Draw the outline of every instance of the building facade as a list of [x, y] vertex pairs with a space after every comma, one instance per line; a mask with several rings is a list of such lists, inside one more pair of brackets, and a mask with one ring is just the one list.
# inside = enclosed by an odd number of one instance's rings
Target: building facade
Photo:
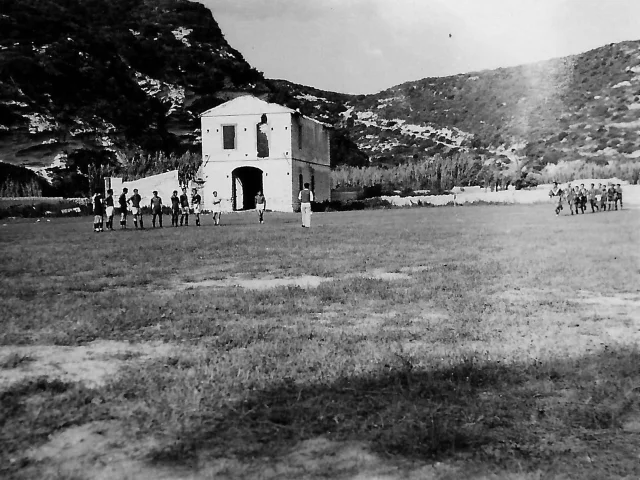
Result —
[[304, 183], [309, 183], [317, 201], [330, 200], [330, 127], [283, 106], [266, 102], [250, 95], [238, 97], [201, 114], [202, 142], [202, 166], [198, 175], [202, 183], [202, 196], [206, 208], [211, 209], [213, 190], [222, 201], [222, 210], [228, 212], [255, 208], [254, 197], [261, 190], [267, 199], [267, 208], [274, 211], [291, 212], [299, 209], [298, 194]]

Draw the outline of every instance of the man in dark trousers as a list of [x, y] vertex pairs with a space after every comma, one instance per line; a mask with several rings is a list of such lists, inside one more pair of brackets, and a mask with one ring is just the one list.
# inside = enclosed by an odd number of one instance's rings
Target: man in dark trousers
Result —
[[309, 183], [304, 183], [304, 188], [299, 193], [298, 199], [300, 202], [302, 221], [302, 227], [306, 228], [310, 228], [311, 214], [311, 203], [314, 199], [313, 193], [309, 189]]
[[127, 200], [127, 196], [128, 190], [125, 186], [122, 193], [119, 197], [118, 204], [119, 202], [120, 216], [121, 214], [120, 221], [120, 229], [126, 229], [127, 225], [128, 205]]
[[158, 191], [153, 191], [153, 196], [150, 201], [150, 207], [152, 214], [152, 225], [154, 229], [156, 225], [156, 218], [158, 218], [159, 226], [161, 228], [163, 227], [162, 222], [162, 200], [158, 195]]
[[180, 201], [181, 214], [180, 221], [180, 226], [184, 225], [188, 227], [189, 207], [189, 198], [187, 194], [187, 189], [183, 188], [179, 199]]
[[172, 226], [178, 227], [179, 216], [180, 212], [180, 200], [178, 196], [178, 192], [174, 189], [171, 199]]

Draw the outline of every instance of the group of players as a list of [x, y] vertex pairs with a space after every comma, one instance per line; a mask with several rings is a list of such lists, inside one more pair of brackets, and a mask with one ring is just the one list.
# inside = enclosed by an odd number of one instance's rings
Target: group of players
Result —
[[588, 190], [584, 184], [573, 187], [569, 183], [564, 190], [559, 187], [556, 181], [548, 196], [557, 202], [555, 212], [557, 217], [563, 209], [563, 201], [567, 202], [572, 215], [586, 212], [588, 203], [593, 213], [600, 212], [618, 210], [618, 206], [622, 209], [623, 205], [621, 184], [614, 185], [613, 183], [606, 184], [599, 184], [597, 188], [593, 182]]
[[[196, 188], [192, 189], [191, 199], [187, 193], [187, 188], [182, 188], [182, 194], [178, 197], [178, 191], [174, 189], [171, 199], [171, 208], [172, 226], [189, 226], [189, 216], [191, 212], [195, 215], [195, 225], [200, 227], [200, 216], [202, 204], [202, 198]], [[92, 199], [92, 204], [94, 216], [94, 222], [93, 227], [95, 232], [101, 232], [105, 230], [114, 230], [113, 221], [116, 205], [112, 189], [108, 189], [104, 198], [100, 192], [96, 193]], [[141, 206], [142, 198], [137, 189], [133, 189], [133, 194], [128, 197], [128, 188], [123, 188], [122, 192], [118, 198], [117, 203], [120, 215], [120, 229], [127, 229], [129, 211], [133, 219], [134, 228], [144, 229], [144, 225]], [[152, 217], [152, 227], [155, 228], [157, 223], [159, 227], [163, 226], [162, 210], [163, 206], [162, 200], [158, 195], [158, 191], [153, 191], [153, 195], [150, 201], [150, 209]], [[220, 224], [220, 207], [221, 199], [217, 197], [217, 192], [213, 192], [213, 216], [215, 226]]]

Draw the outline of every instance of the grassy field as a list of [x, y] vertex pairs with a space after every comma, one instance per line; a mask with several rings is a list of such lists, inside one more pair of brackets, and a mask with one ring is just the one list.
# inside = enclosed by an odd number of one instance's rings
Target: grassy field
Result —
[[0, 230], [0, 477], [5, 478], [537, 478], [638, 478], [640, 468], [640, 212], [636, 210], [556, 217], [549, 206], [473, 206], [314, 214], [310, 230], [300, 228], [298, 215], [270, 214], [260, 226], [253, 214], [224, 215], [221, 228], [206, 218], [201, 228], [92, 233], [91, 218], [14, 221]]

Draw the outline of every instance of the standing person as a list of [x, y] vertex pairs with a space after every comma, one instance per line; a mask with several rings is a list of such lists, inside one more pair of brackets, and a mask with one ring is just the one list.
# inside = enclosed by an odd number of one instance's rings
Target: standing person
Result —
[[299, 192], [298, 199], [300, 202], [302, 221], [302, 228], [310, 228], [311, 214], [311, 204], [314, 200], [313, 192], [309, 191], [309, 183], [304, 183], [304, 188]]
[[580, 203], [579, 203], [582, 214], [585, 214], [587, 203], [588, 192], [587, 191], [584, 184], [581, 184], [580, 187], [579, 191], [579, 195]]
[[153, 196], [150, 201], [150, 207], [152, 215], [152, 225], [154, 229], [156, 225], [156, 217], [158, 218], [159, 224], [160, 229], [163, 227], [162, 220], [162, 200], [158, 195], [158, 191], [153, 191]]
[[106, 217], [107, 217], [106, 224], [106, 229], [113, 231], [114, 204], [113, 193], [113, 189], [107, 189], [107, 195], [104, 201]]
[[179, 198], [180, 202], [181, 211], [180, 222], [180, 226], [188, 226], [189, 208], [189, 198], [187, 194], [187, 190], [186, 187], [182, 189], [182, 193]]
[[259, 223], [262, 224], [264, 223], [264, 214], [266, 207], [266, 199], [262, 193], [262, 191], [258, 191], [255, 197], [256, 210], [257, 210], [259, 217]]
[[576, 186], [575, 188], [574, 186], [574, 206], [576, 214], [576, 215], [579, 214], [581, 206], [581, 197], [580, 188]]
[[180, 211], [180, 202], [177, 190], [174, 190], [171, 199], [172, 226], [178, 227], [178, 223]]
[[595, 184], [592, 183], [589, 190], [588, 191], [588, 199], [591, 207], [592, 213], [596, 213], [594, 212], [599, 209], [596, 199], [597, 194], [597, 190], [595, 188]]
[[607, 193], [607, 189], [605, 184], [602, 184], [601, 189], [601, 194], [600, 209], [601, 213], [606, 211], [607, 203], [607, 198], [608, 194]]
[[[554, 185], [549, 194], [550, 198], [555, 201], [556, 202], [555, 213], [557, 217], [563, 208], [562, 203], [563, 191], [559, 187], [557, 182], [554, 182]], [[554, 197], [558, 197], [555, 200]]]
[[193, 188], [192, 191], [191, 206], [192, 204], [193, 211], [196, 216], [196, 226], [200, 227], [200, 212], [202, 199], [196, 188]]
[[212, 214], [215, 227], [216, 226], [220, 225], [221, 209], [221, 200], [217, 195], [217, 191], [213, 191], [212, 204]]
[[96, 192], [92, 200], [93, 205], [94, 221], [94, 232], [103, 232], [103, 222], [104, 208], [103, 199], [102, 195], [98, 192]]
[[133, 189], [133, 195], [127, 200], [131, 205], [131, 211], [133, 218], [134, 225], [137, 230], [138, 226], [138, 218], [140, 221], [140, 228], [143, 229], [143, 222], [141, 209], [140, 205], [142, 198], [138, 193], [138, 189]]
[[573, 188], [572, 188], [570, 183], [569, 182], [566, 189], [565, 198], [569, 206], [571, 214], [572, 215], [574, 214], [573, 209], [573, 205], [574, 193]]
[[[623, 207], [622, 196], [622, 189], [621, 184], [617, 184], [616, 189], [615, 187], [616, 193], [616, 205], [617, 205], [618, 202], [620, 205], [620, 209], [624, 208]], [[616, 206], [616, 210], [617, 210], [617, 206]]]
[[127, 196], [128, 190], [125, 186], [122, 193], [119, 197], [118, 201], [120, 210], [120, 229], [126, 229], [127, 225], [128, 206], [127, 201]]
[[617, 210], [617, 205], [615, 204], [616, 196], [616, 191], [613, 185], [613, 184], [610, 183], [608, 188], [607, 191], [608, 209], [609, 211], [613, 210], [613, 209], [615, 205]]

